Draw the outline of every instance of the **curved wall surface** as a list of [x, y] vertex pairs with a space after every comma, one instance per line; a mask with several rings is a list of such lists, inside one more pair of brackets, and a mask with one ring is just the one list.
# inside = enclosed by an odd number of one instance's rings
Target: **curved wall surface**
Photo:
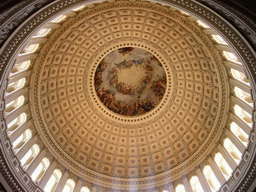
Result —
[[[1, 77], [0, 92], [1, 123], [0, 146], [0, 181], [7, 191], [46, 191], [50, 190], [85, 191], [156, 191], [160, 192], [173, 191], [252, 191], [255, 187], [256, 168], [255, 145], [255, 126], [254, 113], [255, 109], [256, 31], [255, 23], [245, 14], [231, 6], [215, 1], [193, 0], [147, 1], [82, 1], [76, 0], [56, 1], [27, 1], [11, 6], [7, 3], [0, 19], [1, 26], [0, 37], [0, 73]], [[55, 181], [50, 184], [49, 179]]]

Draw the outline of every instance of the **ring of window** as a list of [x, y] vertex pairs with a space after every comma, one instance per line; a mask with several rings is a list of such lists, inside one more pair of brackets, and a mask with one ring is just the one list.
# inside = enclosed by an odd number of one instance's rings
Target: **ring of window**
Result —
[[59, 23], [63, 21], [67, 16], [65, 15], [61, 15], [51, 21], [53, 23]]
[[249, 137], [248, 134], [247, 134], [234, 122], [232, 122], [230, 126], [231, 126], [231, 132], [238, 138], [239, 138], [240, 141], [246, 146], [247, 146], [249, 141], [248, 140]]
[[184, 11], [181, 11], [180, 9], [180, 13], [187, 16], [190, 16], [190, 14]]
[[252, 126], [252, 122], [253, 123], [251, 114], [250, 114], [243, 109], [238, 105], [235, 105], [234, 110], [236, 115], [239, 117], [249, 125]]
[[13, 131], [18, 127], [25, 123], [27, 118], [27, 117], [26, 113], [23, 113], [21, 114], [13, 120], [7, 125], [7, 131]]
[[210, 28], [210, 27], [200, 20], [197, 20], [198, 25], [204, 28]]
[[204, 191], [200, 182], [197, 176], [192, 176], [190, 180], [190, 184], [192, 188], [193, 192], [200, 192]]
[[43, 158], [39, 165], [37, 167], [32, 174], [31, 177], [33, 181], [38, 181], [43, 175], [49, 166], [50, 164], [49, 160], [47, 158]]
[[20, 161], [22, 166], [24, 167], [30, 164], [37, 155], [39, 154], [40, 150], [39, 146], [36, 144], [35, 143], [32, 147], [25, 155]]
[[220, 184], [212, 170], [210, 166], [208, 165], [204, 167], [203, 172], [204, 175], [209, 185], [212, 190], [212, 191], [216, 191], [220, 188]]
[[244, 101], [250, 105], [253, 106], [253, 102], [251, 98], [250, 94], [237, 87], [236, 86], [234, 90], [236, 95], [236, 96]]
[[236, 162], [238, 165], [240, 161], [242, 156], [241, 152], [237, 149], [237, 147], [233, 144], [229, 138], [225, 138], [227, 139], [224, 139], [224, 146], [225, 148], [231, 155]]
[[48, 35], [50, 33], [51, 29], [49, 28], [45, 29], [42, 29], [40, 30], [36, 33], [35, 34], [32, 38], [44, 37]]
[[55, 170], [54, 171], [47, 183], [44, 189], [44, 191], [51, 192], [49, 191], [54, 191], [54, 190], [56, 187], [62, 175], [61, 171], [57, 169]]
[[71, 179], [68, 179], [64, 187], [62, 192], [72, 192], [73, 191], [75, 186], [75, 182]]
[[32, 136], [32, 131], [29, 129], [27, 129], [24, 133], [19, 136], [12, 144], [13, 145], [13, 149], [18, 149], [22, 147]]
[[31, 63], [31, 61], [29, 60], [27, 61], [25, 61], [21, 63], [15, 64], [12, 70], [11, 71], [10, 76], [11, 76], [18, 73], [26, 70], [30, 67]]
[[226, 180], [229, 179], [232, 174], [232, 170], [226, 161], [221, 154], [222, 153], [219, 153], [215, 154], [215, 155], [214, 159], [220, 169], [222, 173], [226, 179]]
[[219, 35], [212, 35], [213, 38], [217, 43], [225, 45], [228, 45], [223, 38]]
[[85, 6], [86, 5], [81, 5], [83, 6], [80, 6], [76, 8], [75, 8], [71, 11], [76, 11], [74, 12], [78, 11], [81, 11]]
[[22, 88], [23, 88], [26, 82], [25, 78], [22, 78], [14, 82], [9, 84], [7, 89], [6, 92], [9, 93], [13, 92]]
[[181, 184], [177, 185], [177, 187], [175, 188], [175, 192], [185, 192], [185, 189], [183, 185]]
[[9, 113], [20, 107], [24, 104], [25, 98], [23, 95], [21, 96], [20, 96], [14, 100], [13, 100], [7, 104], [6, 103], [6, 107], [5, 112], [8, 112]]
[[81, 192], [90, 192], [90, 189], [87, 187], [82, 187], [80, 191]]
[[235, 63], [242, 64], [240, 60], [237, 58], [235, 54], [230, 52], [224, 51], [223, 50], [223, 54], [227, 60], [231, 61]]
[[231, 69], [231, 73], [234, 78], [248, 85], [249, 85], [249, 81], [246, 77], [244, 73], [241, 72], [234, 69]]
[[39, 47], [39, 44], [31, 44], [33, 45], [29, 45], [24, 48], [19, 55], [19, 56], [27, 54], [29, 54], [33, 53], [37, 51]]

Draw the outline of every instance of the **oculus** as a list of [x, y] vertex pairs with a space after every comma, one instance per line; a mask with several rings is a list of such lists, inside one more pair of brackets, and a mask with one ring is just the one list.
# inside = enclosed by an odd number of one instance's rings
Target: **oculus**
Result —
[[167, 81], [165, 71], [162, 65], [156, 57], [147, 51], [143, 49], [131, 47], [123, 47], [125, 48], [118, 49], [108, 54], [99, 64], [96, 70], [94, 80], [95, 90], [100, 100], [107, 108], [116, 113], [125, 116], [138, 116], [150, 111], [158, 105], [165, 93]]

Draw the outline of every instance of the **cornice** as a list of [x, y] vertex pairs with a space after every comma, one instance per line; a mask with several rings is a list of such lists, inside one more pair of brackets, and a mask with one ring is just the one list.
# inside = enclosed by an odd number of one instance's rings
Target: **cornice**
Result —
[[204, 0], [197, 0], [197, 1], [210, 8], [214, 11], [220, 15], [233, 25], [243, 35], [248, 41], [253, 48], [256, 49], [256, 25], [255, 21], [242, 13], [238, 10], [234, 8], [216, 0], [210, 0], [212, 1]]
[[4, 43], [16, 28], [30, 16], [41, 8], [48, 4], [48, 3], [52, 1], [53, 0], [37, 0], [35, 1], [27, 0], [20, 3], [19, 3], [10, 9], [1, 14], [0, 21], [0, 29], [1, 27], [0, 34], [0, 45], [1, 47]]
[[19, 183], [18, 183], [16, 178], [15, 176], [10, 169], [10, 167], [8, 166], [10, 166], [4, 157], [3, 153], [3, 149], [0, 145], [0, 171], [2, 175], [5, 179], [5, 180], [8, 184], [10, 188], [14, 191], [23, 191], [23, 189]]

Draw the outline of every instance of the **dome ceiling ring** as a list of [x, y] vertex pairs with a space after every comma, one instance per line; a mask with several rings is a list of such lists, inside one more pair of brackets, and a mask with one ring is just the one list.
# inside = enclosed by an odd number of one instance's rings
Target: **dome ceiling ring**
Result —
[[[167, 175], [171, 172], [171, 177], [175, 178], [174, 175], [182, 173], [181, 170], [185, 171], [192, 168], [197, 157], [198, 153], [206, 153], [210, 143], [209, 141], [215, 137], [219, 137], [218, 133], [222, 133], [217, 128], [223, 120], [221, 118], [225, 104], [216, 104], [219, 102], [227, 102], [224, 93], [220, 95], [224, 85], [225, 73], [219, 68], [218, 57], [215, 52], [211, 47], [211, 42], [206, 39], [198, 33], [196, 35], [196, 29], [186, 23], [177, 15], [171, 15], [176, 23], [174, 26], [180, 30], [181, 36], [186, 30], [179, 28], [179, 21], [186, 28], [185, 23], [190, 30], [185, 35], [191, 42], [199, 56], [194, 56], [193, 63], [182, 63], [185, 65], [177, 64], [170, 64], [179, 57], [174, 57], [171, 52], [167, 53], [169, 49], [164, 50], [161, 46], [164, 46], [164, 43], [154, 43], [154, 39], [159, 39], [159, 37], [152, 39], [152, 41], [145, 40], [144, 46], [149, 46], [165, 52], [164, 55], [158, 58], [164, 57], [169, 66], [167, 67], [172, 67], [171, 71], [175, 76], [181, 82], [176, 81], [176, 93], [171, 95], [174, 99], [168, 99], [168, 105], [162, 109], [166, 111], [161, 119], [156, 121], [158, 115], [138, 125], [134, 129], [132, 125], [127, 124], [118, 128], [118, 123], [114, 123], [112, 118], [104, 118], [99, 115], [98, 109], [95, 110], [88, 99], [86, 88], [82, 90], [85, 84], [81, 79], [88, 80], [79, 76], [87, 76], [86, 73], [92, 74], [89, 80], [93, 78], [94, 71], [90, 70], [91, 65], [95, 65], [94, 70], [96, 70], [96, 66], [93, 61], [96, 60], [100, 61], [97, 57], [102, 51], [98, 52], [97, 43], [87, 51], [88, 55], [87, 63], [82, 63], [84, 58], [80, 59], [80, 63], [78, 66], [75, 61], [76, 57], [72, 58], [72, 51], [77, 50], [80, 52], [76, 44], [72, 44], [67, 50], [67, 54], [63, 55], [63, 49], [65, 49], [69, 39], [77, 36], [72, 33], [80, 34], [76, 29], [72, 30], [72, 24], [65, 24], [62, 29], [53, 37], [49, 41], [43, 49], [45, 53], [40, 62], [41, 67], [37, 69], [37, 75], [34, 76], [36, 85], [38, 91], [35, 98], [40, 100], [35, 101], [36, 108], [40, 109], [39, 111], [40, 115], [34, 118], [42, 118], [40, 127], [44, 129], [44, 134], [47, 134], [51, 141], [51, 145], [56, 145], [54, 150], [59, 152], [62, 160], [71, 165], [70, 169], [73, 170], [72, 166], [76, 167], [74, 171], [83, 169], [84, 174], [87, 172], [92, 177], [93, 170], [107, 176], [106, 178], [101, 177], [103, 181], [111, 175], [110, 170], [116, 171], [115, 176], [111, 178], [111, 183], [119, 182], [117, 176], [121, 179], [127, 178], [129, 183], [133, 185], [139, 185], [143, 186], [144, 180], [153, 176], [153, 173], [147, 174], [154, 171], [154, 169], [159, 170], [154, 177], [159, 177], [168, 182]], [[189, 89], [194, 87], [193, 82], [188, 80], [187, 84], [188, 88], [186, 94], [182, 90], [186, 84], [183, 76], [179, 71], [183, 67], [188, 70], [187, 77], [191, 79], [194, 75], [198, 82], [196, 86], [198, 96], [206, 94], [200, 98], [196, 96], [194, 98], [198, 105], [204, 105], [205, 111], [199, 111], [191, 108], [192, 112], [198, 120], [192, 121], [197, 123], [196, 128], [201, 124], [199, 119], [203, 119], [203, 125], [207, 118], [207, 129], [201, 129], [200, 136], [202, 136], [200, 143], [203, 144], [201, 148], [199, 144], [195, 145], [197, 150], [193, 152], [187, 152], [178, 149], [182, 146], [183, 139], [180, 136], [180, 141], [176, 142], [177, 148], [179, 155], [182, 160], [173, 160], [173, 158], [167, 157], [169, 165], [165, 165], [162, 161], [165, 156], [160, 152], [157, 154], [160, 140], [164, 144], [172, 143], [165, 135], [158, 127], [164, 128], [167, 132], [171, 132], [168, 123], [170, 119], [173, 126], [179, 127], [180, 133], [173, 133], [172, 138], [176, 141], [177, 135], [181, 135], [185, 137], [183, 131], [187, 132], [187, 141], [192, 145], [189, 141], [194, 133], [186, 129], [187, 125], [181, 123], [180, 119], [185, 118], [189, 124], [192, 123], [191, 119], [194, 118], [192, 114], [187, 114], [184, 117], [184, 110], [178, 106], [184, 104], [184, 107], [188, 107], [188, 104], [182, 102], [182, 97], [186, 97], [187, 103], [193, 103]], [[132, 154], [134, 150], [133, 147], [137, 150], [142, 149], [141, 157], [146, 156], [145, 162], [141, 159], [139, 165], [128, 167], [123, 167], [122, 163], [125, 156], [122, 155], [123, 151]], [[76, 77], [78, 82], [76, 89], [80, 96], [76, 98], [66, 91], [71, 90], [76, 91], [72, 87], [75, 72], [78, 72]], [[82, 150], [90, 148], [91, 142], [100, 144], [97, 152], [95, 149], [89, 157]], [[151, 151], [150, 156], [146, 157], [147, 149], [143, 152], [144, 141], [150, 142]], [[74, 25], [82, 28], [86, 26], [85, 33], [90, 33], [90, 27], [81, 21]], [[76, 100], [80, 100], [80, 106], [84, 113], [76, 113], [70, 111], [75, 111]], [[115, 167], [111, 168], [111, 166], [108, 162], [112, 158], [107, 158], [107, 154], [117, 156], [113, 159], [116, 163]], [[95, 10], [94, 15], [90, 15], [88, 19], [95, 25], [98, 16]], [[152, 138], [158, 138], [152, 131], [154, 130], [159, 133], [158, 146], [149, 140]], [[66, 87], [55, 88], [55, 82], [60, 82], [60, 86], [62, 81], [66, 81], [66, 84], [71, 83]], [[105, 44], [103, 52], [109, 49], [115, 41], [111, 40]], [[146, 162], [153, 157], [154, 161], [158, 162], [158, 167], [154, 167]], [[107, 142], [106, 148], [100, 146], [101, 139], [96, 137], [101, 137], [101, 133], [103, 138]], [[66, 98], [70, 102], [75, 104], [65, 109], [65, 103]], [[116, 138], [123, 135], [124, 144], [118, 143]], [[166, 154], [170, 155], [174, 147], [170, 146], [170, 152], [168, 148], [163, 146], [166, 150]], [[89, 134], [82, 139], [87, 142], [78, 143], [82, 136], [85, 132]], [[70, 69], [65, 70], [68, 61], [72, 61]], [[121, 146], [115, 153], [111, 152], [116, 145]], [[89, 35], [91, 43], [98, 35]], [[117, 41], [125, 42], [128, 37], [123, 37], [123, 40], [117, 37]], [[54, 101], [57, 96], [61, 98], [59, 105]], [[204, 77], [200, 74], [201, 67], [205, 69]], [[86, 156], [88, 167], [81, 167], [84, 163]], [[129, 161], [136, 162], [136, 158], [132, 155]], [[67, 75], [67, 80], [63, 80], [62, 73]], [[132, 182], [133, 178], [139, 178], [137, 183]], [[89, 41], [85, 41], [83, 46], [90, 45]], [[216, 97], [211, 101], [206, 100], [208, 97]], [[132, 5], [135, 12], [137, 7], [131, 3], [127, 5]], [[138, 172], [144, 172], [135, 174], [139, 167], [143, 168]], [[103, 16], [105, 18], [104, 14], [108, 11], [104, 7]], [[217, 115], [215, 121], [211, 113]], [[176, 161], [176, 165], [170, 166], [171, 163]], [[157, 17], [169, 17], [161, 14]], [[177, 33], [173, 31], [172, 35], [176, 37]], [[178, 45], [173, 45], [174, 49], [178, 49]], [[180, 53], [180, 58], [184, 58], [184, 54]], [[87, 85], [93, 87], [93, 81]], [[205, 94], [202, 90], [202, 86], [205, 86]], [[138, 39], [135, 32], [133, 39]], [[72, 113], [75, 114], [75, 119], [72, 118]], [[143, 133], [149, 136], [144, 138]], [[65, 137], [70, 138], [68, 143]], [[65, 126], [60, 125], [66, 121]], [[45, 93], [46, 89], [52, 90]], [[63, 111], [59, 111], [58, 108], [64, 109]], [[106, 140], [104, 135], [109, 135]], [[199, 142], [196, 137], [194, 142]], [[100, 161], [103, 166], [98, 166]], [[194, 70], [194, 74], [189, 74]], [[89, 69], [84, 71], [82, 68]], [[157, 159], [162, 158], [161, 162]], [[47, 79], [48, 75], [52, 77]], [[97, 40], [100, 45], [101, 41]], [[103, 9], [99, 9], [101, 13]], [[111, 19], [115, 21], [115, 17]], [[97, 30], [93, 33], [97, 34]], [[177, 73], [173, 73], [174, 69]], [[59, 70], [59, 74], [55, 73]], [[55, 91], [57, 95], [54, 97]], [[84, 131], [83, 127], [87, 127]], [[118, 142], [122, 142], [121, 138]], [[103, 39], [106, 37], [103, 34]], [[212, 103], [209, 107], [209, 102]], [[122, 168], [125, 171], [121, 172]], [[175, 117], [176, 114], [180, 116]], [[81, 118], [85, 119], [83, 122]], [[43, 131], [38, 129], [39, 132]], [[78, 145], [75, 147], [72, 145]], [[82, 125], [81, 127], [77, 126]]]

